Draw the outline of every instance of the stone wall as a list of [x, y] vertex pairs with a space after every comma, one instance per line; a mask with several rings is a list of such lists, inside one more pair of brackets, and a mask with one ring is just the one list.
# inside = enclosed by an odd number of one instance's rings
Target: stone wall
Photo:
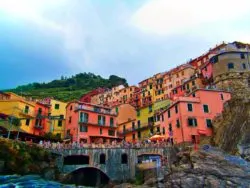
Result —
[[[134, 148], [129, 149], [115, 148], [105, 148], [107, 149], [101, 148], [85, 148], [83, 149], [78, 149], [64, 150], [59, 152], [53, 151], [61, 155], [57, 160], [57, 164], [60, 171], [65, 174], [68, 174], [80, 168], [89, 167], [97, 168], [103, 172], [113, 181], [123, 181], [130, 180], [135, 178], [136, 169], [136, 165], [138, 162], [138, 156], [146, 154], [159, 155], [162, 157], [162, 161], [170, 156], [169, 148], [140, 148], [142, 149]], [[85, 155], [89, 156], [89, 164], [83, 165], [64, 165], [63, 162], [64, 156], [68, 156], [71, 155]], [[128, 160], [128, 164], [122, 164], [121, 159], [122, 154], [127, 154]], [[100, 155], [105, 153], [106, 159], [106, 164], [100, 164]]]

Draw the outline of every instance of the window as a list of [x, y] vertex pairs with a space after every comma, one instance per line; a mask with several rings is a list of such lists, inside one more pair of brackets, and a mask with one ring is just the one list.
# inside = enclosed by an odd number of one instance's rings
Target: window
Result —
[[160, 132], [160, 127], [157, 127], [157, 132]]
[[242, 68], [245, 69], [246, 69], [246, 64], [244, 63], [242, 63]]
[[152, 105], [151, 105], [147, 108], [149, 109], [149, 113], [152, 112]]
[[210, 119], [206, 119], [206, 124], [208, 128], [212, 128], [212, 120]]
[[195, 81], [192, 81], [192, 86], [196, 85], [195, 84]]
[[105, 154], [101, 153], [103, 154], [100, 154], [100, 164], [105, 164], [106, 162], [106, 158]]
[[86, 113], [80, 112], [80, 122], [83, 123], [88, 123], [88, 117], [89, 117], [88, 113]]
[[184, 71], [182, 71], [182, 76], [184, 76]]
[[133, 134], [132, 137], [133, 140], [135, 140], [135, 134]]
[[142, 138], [141, 137], [141, 132], [139, 131], [138, 130], [137, 135], [138, 139]]
[[223, 94], [220, 94], [221, 100], [224, 100], [224, 98]]
[[163, 114], [161, 115], [162, 121], [164, 121], [164, 115]]
[[70, 107], [70, 111], [72, 111], [72, 104]]
[[171, 116], [171, 113], [169, 109], [168, 111], [168, 118], [172, 117]]
[[176, 105], [175, 108], [175, 112], [177, 115], [178, 111], [178, 105]]
[[99, 133], [100, 131], [100, 135], [102, 135], [102, 128], [100, 128]]
[[26, 119], [26, 123], [25, 123], [28, 127], [30, 123], [30, 119]]
[[58, 110], [60, 107], [60, 105], [59, 104], [55, 104], [55, 107], [54, 108]]
[[162, 132], [164, 135], [166, 134], [165, 129], [165, 127], [163, 127]]
[[170, 122], [169, 126], [169, 130], [171, 133], [172, 129], [172, 124]]
[[211, 58], [211, 62], [214, 63], [218, 62], [218, 56], [215, 56]]
[[228, 63], [228, 70], [233, 69], [234, 69], [234, 63]]
[[132, 91], [132, 88], [130, 88], [130, 91]]
[[58, 127], [62, 127], [62, 120], [58, 120]]
[[241, 53], [240, 55], [241, 59], [245, 59], [245, 57], [244, 53]]
[[148, 95], [150, 95], [150, 91], [148, 91]]
[[88, 127], [83, 125], [80, 125], [80, 132], [88, 132]]
[[121, 163], [123, 164], [127, 164], [128, 162], [128, 157], [126, 153], [123, 153], [121, 156]]
[[185, 85], [188, 87], [186, 87], [188, 91], [189, 89], [189, 84]]
[[203, 105], [203, 109], [204, 113], [209, 113], [209, 109], [208, 105]]
[[96, 107], [94, 107], [94, 112], [100, 112], [101, 111], [100, 108]]
[[197, 126], [197, 119], [195, 118], [188, 118], [188, 126], [192, 126], [195, 127]]
[[141, 126], [140, 121], [140, 120], [137, 121], [138, 128], [140, 128], [140, 124]]
[[152, 89], [152, 84], [150, 84], [149, 88]]
[[176, 121], [176, 127], [179, 128], [180, 128], [180, 122], [178, 118]]
[[111, 136], [115, 136], [115, 131], [113, 130], [108, 130], [108, 135]]
[[25, 108], [24, 113], [28, 114], [29, 112], [29, 106], [25, 106]]
[[114, 125], [114, 121], [113, 117], [110, 117], [110, 126], [113, 127]]
[[135, 122], [132, 122], [132, 128], [134, 131], [135, 127]]
[[42, 113], [42, 108], [39, 108], [38, 110], [38, 114], [41, 115]]
[[98, 115], [98, 125], [105, 125], [106, 123], [106, 117], [104, 116]]
[[140, 116], [140, 110], [137, 110], [137, 116]]
[[69, 123], [71, 123], [72, 119], [71, 115], [69, 118]]
[[193, 111], [193, 107], [192, 104], [188, 103], [187, 106], [189, 112], [192, 112]]
[[123, 125], [123, 131], [124, 133], [126, 129], [126, 125]]
[[207, 67], [205, 67], [204, 70], [207, 71]]
[[116, 113], [120, 112], [119, 111], [118, 107], [116, 107]]
[[153, 128], [151, 128], [150, 131], [151, 134], [155, 133], [154, 132]]
[[196, 97], [195, 92], [194, 94], [193, 92], [192, 97]]

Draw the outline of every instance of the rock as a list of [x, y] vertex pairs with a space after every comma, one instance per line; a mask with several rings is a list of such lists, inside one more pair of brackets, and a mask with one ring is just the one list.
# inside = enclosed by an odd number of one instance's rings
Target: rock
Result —
[[5, 166], [5, 161], [1, 160], [0, 161], [0, 173], [4, 172]]
[[151, 187], [156, 185], [158, 181], [157, 182], [157, 178], [153, 177], [155, 178], [151, 178], [146, 181], [145, 181], [144, 185], [146, 185], [151, 186]]
[[43, 174], [43, 178], [47, 180], [55, 180], [56, 176], [56, 174], [55, 169], [51, 168], [48, 168], [44, 170]]

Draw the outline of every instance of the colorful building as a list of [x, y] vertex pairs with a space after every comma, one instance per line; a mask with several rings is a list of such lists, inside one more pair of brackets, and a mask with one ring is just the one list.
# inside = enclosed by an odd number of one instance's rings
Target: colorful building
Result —
[[43, 99], [45, 100], [39, 101], [43, 104], [45, 104], [50, 105], [50, 109], [49, 118], [50, 119], [49, 132], [53, 133], [55, 135], [59, 135], [57, 136], [64, 140], [65, 134], [65, 125], [66, 109], [67, 103], [53, 99], [49, 98]]
[[52, 106], [38, 102], [36, 102], [35, 107], [35, 117], [33, 122], [33, 133], [31, 134], [42, 136], [50, 131], [50, 122], [51, 124], [49, 117], [50, 111], [50, 107]]
[[231, 94], [228, 92], [215, 90], [199, 89], [195, 90], [197, 91], [192, 92], [189, 96], [185, 97], [180, 97], [176, 98], [169, 108], [162, 113], [161, 126], [162, 132], [165, 133], [166, 138], [173, 138], [175, 143], [188, 142], [194, 142], [198, 143], [201, 136], [212, 136], [212, 122], [214, 118], [222, 113], [223, 109], [223, 104], [227, 101], [231, 99]]
[[135, 139], [140, 139], [140, 131], [138, 132], [136, 128], [136, 111], [135, 107], [129, 104], [121, 104], [115, 107], [114, 106], [113, 113], [114, 111], [118, 114], [116, 120], [117, 118], [118, 132], [118, 136], [121, 138], [131, 142], [137, 140]]
[[35, 116], [35, 103], [33, 102], [26, 101], [24, 98], [13, 93], [7, 92], [9, 93], [0, 93], [0, 112], [1, 116], [18, 118], [20, 121], [20, 130], [24, 131], [31, 134], [33, 133], [33, 123]]
[[111, 108], [104, 107], [81, 102], [77, 101], [69, 102], [66, 108], [67, 109], [66, 126], [66, 137], [70, 137], [73, 141], [82, 142], [88, 143], [107, 142], [111, 143], [112, 141], [117, 139], [117, 124], [116, 120], [117, 114], [116, 112], [112, 112]]

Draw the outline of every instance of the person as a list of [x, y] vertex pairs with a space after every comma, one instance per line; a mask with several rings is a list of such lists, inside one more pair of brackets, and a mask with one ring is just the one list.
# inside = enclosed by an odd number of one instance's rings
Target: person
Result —
[[39, 146], [42, 147], [43, 147], [43, 141], [41, 139], [39, 142]]

